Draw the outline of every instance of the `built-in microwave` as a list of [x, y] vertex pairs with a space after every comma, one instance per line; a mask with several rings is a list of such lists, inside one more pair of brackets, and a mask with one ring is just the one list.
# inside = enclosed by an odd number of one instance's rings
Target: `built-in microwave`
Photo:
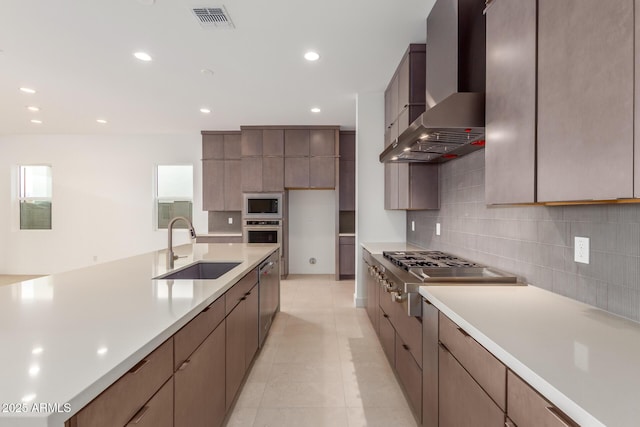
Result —
[[246, 218], [274, 219], [281, 219], [283, 215], [282, 210], [282, 193], [244, 193], [243, 196], [244, 201], [243, 206], [243, 217]]

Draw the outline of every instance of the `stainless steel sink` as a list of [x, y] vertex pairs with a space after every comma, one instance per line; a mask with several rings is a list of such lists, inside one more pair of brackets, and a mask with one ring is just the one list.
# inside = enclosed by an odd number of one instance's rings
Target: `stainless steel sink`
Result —
[[240, 264], [240, 262], [219, 262], [199, 261], [177, 270], [172, 271], [156, 277], [153, 279], [178, 280], [207, 280], [216, 279], [228, 272]]

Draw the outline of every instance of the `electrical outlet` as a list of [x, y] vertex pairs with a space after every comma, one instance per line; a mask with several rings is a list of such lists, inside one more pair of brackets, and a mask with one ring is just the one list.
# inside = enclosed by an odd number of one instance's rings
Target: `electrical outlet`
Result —
[[411, 221], [411, 231], [415, 231], [415, 221]]
[[436, 223], [436, 234], [437, 236], [441, 235], [441, 225], [440, 223]]
[[575, 237], [574, 252], [574, 261], [580, 263], [589, 264], [589, 237]]
[[228, 223], [229, 225], [233, 224], [233, 218], [231, 217], [228, 218]]

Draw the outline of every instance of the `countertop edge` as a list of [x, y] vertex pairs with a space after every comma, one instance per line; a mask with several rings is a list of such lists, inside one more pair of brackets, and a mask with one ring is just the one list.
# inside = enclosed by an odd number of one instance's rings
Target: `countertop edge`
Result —
[[531, 369], [517, 359], [488, 337], [478, 329], [450, 308], [442, 301], [429, 292], [429, 286], [421, 286], [419, 289], [420, 294], [431, 302], [436, 307], [490, 352], [508, 368], [523, 379], [565, 413], [578, 423], [582, 425], [599, 426], [606, 426], [604, 424], [568, 397], [559, 391], [551, 384], [542, 378]]

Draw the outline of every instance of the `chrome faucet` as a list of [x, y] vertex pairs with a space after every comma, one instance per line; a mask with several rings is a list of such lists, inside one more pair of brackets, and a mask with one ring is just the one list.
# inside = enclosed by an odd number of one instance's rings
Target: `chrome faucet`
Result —
[[174, 269], [174, 261], [179, 257], [174, 254], [172, 244], [172, 238], [173, 226], [176, 221], [182, 220], [188, 224], [190, 233], [191, 239], [195, 239], [196, 235], [195, 230], [191, 222], [188, 218], [182, 216], [178, 216], [171, 219], [168, 225], [168, 238], [167, 261], [167, 269]]

